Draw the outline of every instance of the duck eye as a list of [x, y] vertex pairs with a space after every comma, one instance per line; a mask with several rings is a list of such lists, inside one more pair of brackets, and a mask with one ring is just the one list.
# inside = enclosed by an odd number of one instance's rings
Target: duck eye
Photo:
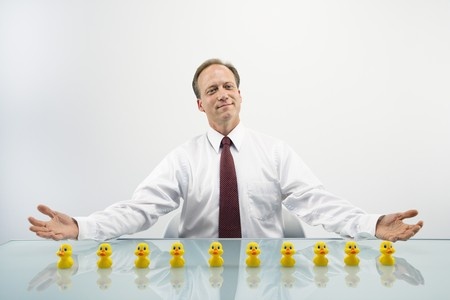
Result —
[[220, 250], [220, 246], [216, 247]]

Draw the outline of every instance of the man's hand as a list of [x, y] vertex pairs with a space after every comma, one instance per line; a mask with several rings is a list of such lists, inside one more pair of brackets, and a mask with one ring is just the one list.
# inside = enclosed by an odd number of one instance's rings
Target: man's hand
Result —
[[418, 210], [408, 210], [408, 211], [401, 213], [390, 214], [380, 217], [377, 224], [375, 236], [379, 239], [386, 240], [393, 242], [400, 240], [407, 240], [416, 234], [423, 226], [423, 221], [419, 221], [418, 223], [412, 225], [406, 224], [402, 221], [405, 219], [414, 217], [418, 215]]
[[31, 224], [30, 229], [31, 231], [36, 233], [37, 236], [44, 238], [56, 240], [69, 239], [77, 239], [79, 231], [78, 226], [75, 220], [71, 217], [62, 213], [57, 212], [52, 210], [48, 207], [44, 205], [40, 205], [36, 208], [42, 213], [50, 217], [50, 221], [43, 221], [30, 217], [28, 219]]

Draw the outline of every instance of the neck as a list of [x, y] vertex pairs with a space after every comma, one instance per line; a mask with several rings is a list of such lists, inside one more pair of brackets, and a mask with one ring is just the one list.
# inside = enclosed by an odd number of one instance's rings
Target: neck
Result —
[[211, 124], [210, 122], [210, 126], [215, 130], [225, 136], [227, 136], [231, 131], [235, 129], [238, 124], [239, 124], [240, 120], [239, 119], [234, 122], [227, 122], [220, 124]]

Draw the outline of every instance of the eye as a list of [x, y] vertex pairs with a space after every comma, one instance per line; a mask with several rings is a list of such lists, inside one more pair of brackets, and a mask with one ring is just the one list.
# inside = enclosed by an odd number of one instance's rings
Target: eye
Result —
[[208, 94], [206, 95], [211, 95], [215, 93], [217, 91], [217, 87], [212, 87], [208, 89], [207, 89], [206, 93]]
[[216, 247], [220, 250], [220, 246]]

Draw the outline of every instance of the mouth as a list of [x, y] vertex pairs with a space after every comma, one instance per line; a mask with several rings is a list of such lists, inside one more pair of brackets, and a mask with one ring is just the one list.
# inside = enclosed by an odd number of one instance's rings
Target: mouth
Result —
[[217, 110], [218, 109], [226, 107], [233, 105], [233, 103], [224, 103], [222, 104], [217, 106]]

